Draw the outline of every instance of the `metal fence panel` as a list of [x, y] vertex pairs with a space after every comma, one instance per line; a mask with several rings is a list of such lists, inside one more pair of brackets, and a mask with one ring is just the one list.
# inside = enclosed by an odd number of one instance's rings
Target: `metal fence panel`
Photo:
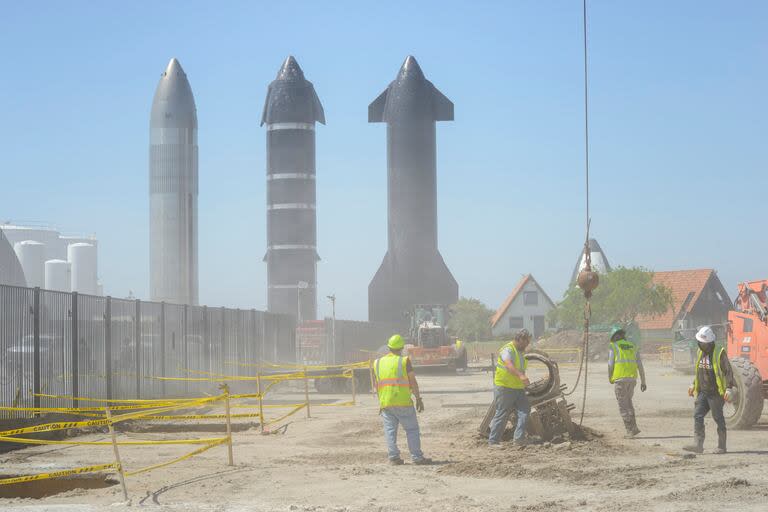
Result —
[[[259, 311], [167, 304], [0, 285], [0, 404], [4, 406], [27, 407], [65, 407], [89, 404], [76, 402], [72, 397], [128, 399], [198, 395], [216, 390], [216, 382], [166, 381], [162, 377], [202, 376], [206, 374], [243, 375], [253, 376], [257, 373], [254, 364], [264, 360], [290, 362], [295, 358], [295, 320], [292, 316], [271, 314]], [[0, 413], [0, 418], [16, 418], [30, 415]], [[36, 393], [67, 396], [63, 398], [36, 397]]]

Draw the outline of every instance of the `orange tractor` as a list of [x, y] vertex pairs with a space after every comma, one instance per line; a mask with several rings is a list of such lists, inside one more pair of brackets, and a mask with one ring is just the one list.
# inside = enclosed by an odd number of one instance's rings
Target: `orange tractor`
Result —
[[749, 428], [757, 422], [762, 414], [764, 399], [768, 398], [768, 280], [740, 283], [738, 295], [735, 301], [735, 309], [728, 314], [727, 345], [727, 353], [731, 362], [738, 389], [734, 400], [725, 406], [726, 419], [729, 427], [739, 429]]

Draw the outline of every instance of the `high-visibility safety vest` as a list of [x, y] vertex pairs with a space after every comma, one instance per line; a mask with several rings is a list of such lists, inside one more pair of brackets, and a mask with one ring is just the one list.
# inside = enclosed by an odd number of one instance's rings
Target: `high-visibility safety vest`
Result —
[[404, 406], [413, 406], [410, 385], [407, 374], [407, 357], [391, 353], [376, 360], [374, 364], [374, 370], [377, 383], [377, 391], [381, 408]]
[[613, 371], [611, 378], [611, 384], [619, 379], [630, 378], [636, 379], [638, 374], [637, 353], [637, 346], [632, 342], [623, 339], [615, 342], [611, 342], [614, 360]]
[[[716, 346], [711, 357], [711, 363], [715, 374], [718, 391], [722, 397], [726, 391], [726, 385], [720, 364], [722, 355], [725, 349], [722, 347]], [[703, 356], [703, 351], [698, 348], [696, 363], [694, 368], [695, 372], [694, 383], [694, 393], [699, 393], [699, 381], [698, 374], [699, 364]]]
[[509, 372], [502, 358], [502, 354], [506, 349], [510, 349], [512, 353], [512, 361], [513, 365], [517, 370], [525, 372], [527, 368], [527, 361], [521, 352], [518, 351], [513, 342], [509, 342], [501, 348], [497, 360], [494, 378], [494, 385], [514, 389], [524, 389], [525, 386], [520, 378]]

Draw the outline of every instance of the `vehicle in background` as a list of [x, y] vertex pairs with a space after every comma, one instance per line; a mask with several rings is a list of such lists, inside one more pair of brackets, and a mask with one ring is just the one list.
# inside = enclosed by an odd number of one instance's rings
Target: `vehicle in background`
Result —
[[727, 352], [731, 362], [737, 387], [734, 399], [725, 408], [726, 421], [730, 428], [745, 429], [754, 425], [759, 419], [762, 413], [765, 399], [768, 399], [768, 280], [739, 283], [738, 295], [735, 301], [735, 310], [728, 313], [728, 321]]
[[449, 335], [447, 326], [450, 314], [449, 306], [445, 305], [415, 305], [409, 314], [410, 326], [404, 353], [409, 356], [415, 368], [442, 368], [453, 370], [459, 368], [463, 369], [467, 367], [467, 355], [466, 348], [456, 338]]

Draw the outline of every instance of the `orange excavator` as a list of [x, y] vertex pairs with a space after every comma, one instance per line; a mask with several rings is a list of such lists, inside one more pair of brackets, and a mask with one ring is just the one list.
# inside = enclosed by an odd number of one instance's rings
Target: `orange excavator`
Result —
[[737, 386], [737, 392], [734, 400], [725, 409], [726, 420], [729, 427], [739, 429], [749, 428], [758, 421], [762, 413], [765, 399], [768, 399], [768, 280], [739, 283], [738, 295], [735, 301], [735, 309], [729, 313], [727, 331], [727, 353], [731, 362]]

